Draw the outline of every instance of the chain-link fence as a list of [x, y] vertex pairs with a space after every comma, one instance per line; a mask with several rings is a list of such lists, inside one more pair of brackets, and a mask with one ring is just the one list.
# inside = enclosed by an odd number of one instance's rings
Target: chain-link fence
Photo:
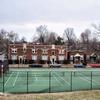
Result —
[[100, 89], [100, 72], [99, 70], [95, 71], [71, 71], [73, 70], [69, 71], [63, 70], [64, 71], [56, 70], [34, 70], [30, 71], [18, 70], [20, 71], [16, 70], [18, 71], [10, 71], [6, 73], [1, 75], [0, 80], [0, 92], [15, 93], [44, 93], [59, 92], [76, 91], [81, 90], [85, 90]]

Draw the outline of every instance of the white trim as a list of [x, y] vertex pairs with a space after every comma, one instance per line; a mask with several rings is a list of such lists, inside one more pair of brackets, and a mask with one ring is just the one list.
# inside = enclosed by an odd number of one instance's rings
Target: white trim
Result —
[[42, 60], [48, 60], [48, 55], [42, 55]]
[[37, 55], [32, 55], [32, 60], [37, 60]]
[[13, 60], [17, 60], [17, 55], [11, 55], [11, 59]]

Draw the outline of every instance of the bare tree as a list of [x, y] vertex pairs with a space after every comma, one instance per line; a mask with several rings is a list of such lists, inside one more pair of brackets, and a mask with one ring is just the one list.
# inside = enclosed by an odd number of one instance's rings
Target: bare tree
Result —
[[74, 29], [72, 28], [66, 28], [64, 31], [64, 35], [67, 40], [67, 45], [68, 49], [73, 49], [73, 46], [75, 46], [76, 37], [74, 33]]
[[18, 41], [18, 34], [13, 32], [14, 31], [8, 32], [3, 29], [1, 29], [0, 32], [0, 51], [5, 51], [6, 53], [8, 49], [8, 45], [9, 43]]
[[90, 44], [89, 46], [90, 41], [90, 37], [91, 31], [88, 29], [87, 29], [82, 33], [81, 34], [81, 39], [80, 37], [83, 49], [90, 50]]
[[7, 36], [7, 31], [6, 31], [3, 29], [1, 29], [0, 32], [0, 51], [6, 51], [6, 46], [7, 48], [6, 42], [7, 44], [6, 38], [7, 40], [6, 34]]
[[23, 36], [20, 40], [21, 43], [23, 43], [27, 42], [25, 37]]
[[46, 43], [49, 44], [55, 44], [56, 39], [56, 35], [57, 36], [55, 32], [48, 32]]
[[[98, 24], [92, 24], [93, 28], [94, 28], [93, 35], [99, 42], [100, 40], [100, 24], [96, 25]], [[99, 44], [100, 46], [100, 43]]]
[[42, 25], [36, 28], [37, 37], [37, 40], [38, 42], [43, 44], [46, 43], [47, 36], [48, 32], [47, 27], [46, 25]]
[[91, 49], [91, 50], [95, 52], [96, 51], [98, 50], [98, 42], [97, 38], [93, 37], [93, 38], [90, 43]]
[[95, 33], [99, 35], [100, 35], [100, 23], [99, 25], [93, 24], [92, 25], [95, 30]]
[[8, 33], [8, 38], [9, 42], [17, 42], [19, 39], [18, 34], [12, 31]]

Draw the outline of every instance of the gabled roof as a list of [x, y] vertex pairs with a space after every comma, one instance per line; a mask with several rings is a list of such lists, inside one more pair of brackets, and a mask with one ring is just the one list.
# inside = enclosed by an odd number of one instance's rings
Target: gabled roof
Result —
[[75, 57], [80, 57], [82, 56], [78, 53], [73, 56]]

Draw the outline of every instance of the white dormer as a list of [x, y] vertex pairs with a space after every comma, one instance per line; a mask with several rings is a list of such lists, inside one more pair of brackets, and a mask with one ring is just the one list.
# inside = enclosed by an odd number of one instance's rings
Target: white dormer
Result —
[[45, 54], [49, 53], [48, 52], [48, 51], [45, 47], [43, 50], [42, 48], [42, 53]]
[[32, 53], [34, 54], [36, 52], [35, 48], [32, 48]]
[[25, 43], [23, 43], [23, 49], [27, 49], [27, 44]]
[[12, 48], [11, 51], [13, 53], [17, 53], [17, 48]]
[[53, 49], [55, 49], [55, 45], [53, 43], [52, 48]]
[[23, 52], [26, 52], [27, 47], [26, 43], [23, 43]]

